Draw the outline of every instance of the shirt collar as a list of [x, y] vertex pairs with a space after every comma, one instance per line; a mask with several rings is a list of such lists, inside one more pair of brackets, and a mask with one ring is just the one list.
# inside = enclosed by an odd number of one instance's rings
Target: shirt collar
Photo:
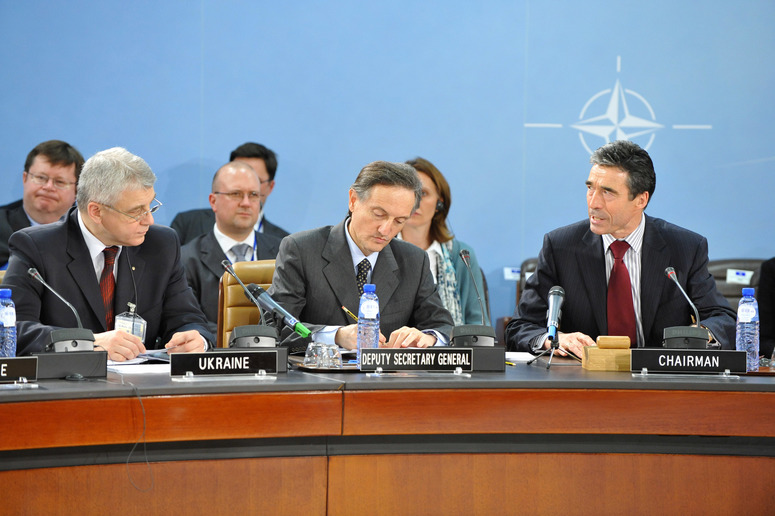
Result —
[[227, 252], [231, 250], [233, 246], [242, 243], [246, 244], [250, 247], [255, 249], [256, 241], [255, 231], [250, 233], [246, 238], [241, 241], [236, 241], [219, 230], [216, 223], [214, 226], [214, 233], [216, 240], [224, 253], [228, 256]]
[[349, 224], [351, 219], [349, 217], [345, 222], [344, 231], [353, 262], [353, 266], [356, 267], [365, 258], [370, 262], [372, 272], [374, 270], [379, 253], [380, 252], [375, 252], [367, 256], [363, 253], [354, 241], [349, 233]]
[[[640, 254], [642, 248], [644, 232], [645, 232], [645, 213], [642, 213], [641, 221], [634, 231], [624, 239], [630, 246], [631, 248], [636, 254]], [[606, 253], [612, 243], [618, 239], [609, 234], [602, 235], [604, 250]]]
[[[92, 261], [96, 268], [101, 269], [104, 263], [103, 251], [107, 246], [103, 243], [94, 235], [89, 230], [84, 223], [80, 210], [76, 210], [78, 223]], [[116, 264], [118, 261], [118, 257], [119, 257], [124, 246], [118, 246], [119, 250], [116, 256]], [[99, 263], [99, 267], [95, 266]]]

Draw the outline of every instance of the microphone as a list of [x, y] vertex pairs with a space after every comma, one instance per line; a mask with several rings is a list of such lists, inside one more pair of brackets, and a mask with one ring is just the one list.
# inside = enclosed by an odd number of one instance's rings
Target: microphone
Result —
[[51, 343], [46, 347], [46, 351], [50, 351], [52, 348], [57, 352], [86, 351], [94, 351], [94, 335], [91, 330], [83, 328], [80, 317], [75, 307], [49, 285], [42, 277], [36, 268], [28, 268], [28, 275], [35, 279], [43, 285], [66, 305], [71, 309], [75, 317], [78, 327], [73, 329], [62, 329], [52, 330], [50, 334]]
[[666, 276], [674, 282], [693, 310], [697, 327], [689, 326], [677, 326], [664, 328], [663, 333], [663, 347], [667, 348], [688, 349], [704, 349], [708, 347], [708, 342], [709, 334], [706, 329], [699, 327], [700, 319], [698, 310], [678, 281], [676, 272], [673, 267], [666, 267], [665, 272]]
[[565, 291], [561, 286], [554, 286], [550, 289], [549, 294], [547, 316], [547, 327], [549, 334], [548, 338], [552, 341], [555, 341], [557, 337], [557, 332], [559, 328], [561, 315], [561, 308], [564, 301]]
[[[462, 249], [459, 254], [464, 263], [465, 264], [473, 283], [482, 314], [482, 325], [486, 327], [485, 316], [486, 313], [483, 302], [474, 277], [470, 263], [470, 252], [466, 249]], [[487, 314], [488, 318], [489, 316], [488, 312]]]
[[470, 347], [495, 346], [495, 334], [494, 330], [490, 325], [486, 324], [485, 314], [489, 315], [485, 310], [483, 301], [477, 286], [470, 263], [470, 252], [466, 249], [462, 249], [459, 254], [461, 258], [466, 266], [471, 277], [482, 313], [482, 325], [467, 325], [457, 326], [452, 329], [450, 337], [452, 347]]
[[260, 325], [245, 325], [232, 328], [229, 346], [231, 348], [276, 347], [278, 332], [275, 328], [269, 327], [266, 323], [262, 308], [258, 301], [252, 294], [236, 274], [231, 264], [228, 260], [223, 260], [221, 263], [224, 268], [242, 287], [246, 297], [257, 307], [261, 316], [260, 321]]
[[282, 317], [284, 323], [299, 335], [305, 338], [309, 336], [311, 332], [300, 322], [275, 301], [271, 297], [261, 286], [252, 283], [247, 286], [247, 290], [253, 298], [257, 298], [258, 304], [265, 310], [276, 314]]

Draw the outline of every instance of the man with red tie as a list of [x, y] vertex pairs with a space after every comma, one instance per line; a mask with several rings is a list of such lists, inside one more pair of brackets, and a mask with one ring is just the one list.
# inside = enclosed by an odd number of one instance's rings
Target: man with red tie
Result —
[[[24, 229], [13, 234], [9, 240], [11, 256], [4, 282], [11, 288], [16, 306], [18, 335], [17, 354], [22, 355], [43, 351], [54, 329], [76, 327], [75, 316], [57, 297], [28, 275], [28, 269], [34, 267], [52, 287], [75, 307], [85, 327], [95, 333], [95, 349], [105, 349], [110, 359], [120, 361], [134, 358], [148, 349], [166, 347], [172, 352], [200, 352], [209, 348], [214, 338], [208, 330], [206, 320], [186, 280], [180, 257], [180, 246], [175, 230], [154, 224], [153, 214], [161, 207], [154, 189], [156, 177], [144, 160], [121, 148], [113, 148], [95, 154], [84, 165], [78, 181], [77, 207], [71, 209], [63, 221]], [[137, 336], [115, 328], [116, 315], [132, 309], [147, 322], [145, 343]]]
[[709, 340], [717, 340], [724, 349], [735, 349], [735, 313], [716, 288], [715, 282], [708, 270], [708, 244], [704, 237], [660, 219], [647, 216], [644, 212], [655, 190], [656, 178], [652, 161], [648, 153], [633, 142], [621, 140], [608, 143], [591, 155], [592, 168], [586, 182], [588, 219], [553, 231], [545, 235], [536, 270], [527, 283], [515, 317], [506, 328], [505, 335], [508, 348], [537, 353], [550, 346], [546, 325], [548, 293], [552, 286], [562, 286], [565, 291], [559, 337], [559, 355], [565, 355], [567, 350], [582, 357], [584, 346], [594, 345], [598, 335], [630, 336], [631, 347], [661, 346], [664, 327], [691, 325], [693, 311], [675, 284], [665, 274], [666, 267], [673, 267], [681, 284], [697, 307], [701, 318], [699, 324], [708, 330]]

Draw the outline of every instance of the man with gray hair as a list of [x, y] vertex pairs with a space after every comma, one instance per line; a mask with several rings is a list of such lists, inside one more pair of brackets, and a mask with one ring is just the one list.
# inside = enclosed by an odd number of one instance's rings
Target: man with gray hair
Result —
[[[355, 349], [357, 327], [341, 307], [357, 312], [362, 285], [357, 284], [356, 275], [365, 276], [365, 283], [374, 283], [380, 302], [380, 345], [391, 347], [427, 347], [448, 342], [448, 335], [453, 323], [449, 312], [443, 307], [432, 278], [427, 253], [413, 245], [394, 238], [419, 204], [422, 193], [422, 185], [414, 168], [406, 164], [376, 161], [363, 168], [349, 191], [349, 215], [339, 224], [293, 234], [283, 239], [277, 258], [276, 270], [269, 293], [275, 300], [311, 330], [315, 341], [334, 343], [348, 349]], [[282, 344], [289, 346], [291, 352], [303, 351], [311, 338], [304, 339], [284, 328], [281, 336]]]
[[[17, 311], [18, 356], [43, 351], [48, 343], [50, 331], [59, 328], [76, 327], [74, 316], [57, 297], [28, 275], [27, 270], [34, 266], [52, 287], [76, 308], [84, 325], [95, 333], [95, 349], [106, 349], [111, 360], [121, 361], [134, 358], [148, 348], [167, 347], [171, 352], [204, 351], [214, 339], [207, 329], [206, 321], [186, 280], [180, 257], [180, 246], [175, 232], [167, 227], [153, 225], [153, 215], [161, 206], [153, 190], [156, 177], [144, 160], [122, 148], [113, 148], [95, 154], [84, 165], [78, 182], [77, 207], [70, 210], [64, 221], [25, 229], [14, 234], [9, 241], [11, 254], [5, 281], [12, 289]], [[147, 322], [145, 343], [137, 336], [115, 328], [115, 315], [132, 309]]]

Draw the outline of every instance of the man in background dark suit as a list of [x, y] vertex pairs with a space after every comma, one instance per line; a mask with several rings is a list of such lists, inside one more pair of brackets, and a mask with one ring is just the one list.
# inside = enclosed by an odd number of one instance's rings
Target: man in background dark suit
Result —
[[84, 160], [79, 151], [67, 143], [59, 140], [50, 140], [39, 144], [29, 152], [24, 165], [23, 178], [23, 198], [0, 208], [0, 268], [6, 268], [9, 256], [8, 240], [15, 231], [34, 225], [51, 223], [62, 219], [74, 202], [76, 194], [76, 185]]
[[218, 317], [218, 283], [224, 272], [222, 262], [227, 259], [231, 262], [274, 259], [278, 251], [280, 239], [270, 235], [256, 232], [254, 226], [259, 215], [260, 184], [258, 174], [246, 163], [235, 161], [221, 167], [214, 175], [209, 201], [216, 221], [208, 232], [194, 239], [182, 247], [181, 253], [187, 279], [207, 319], [210, 330], [216, 333]]
[[[18, 343], [17, 354], [22, 355], [42, 351], [48, 343], [52, 329], [76, 327], [74, 315], [57, 297], [28, 275], [28, 269], [33, 266], [52, 287], [75, 307], [85, 327], [95, 332], [95, 346], [106, 350], [110, 359], [121, 361], [134, 358], [148, 348], [167, 347], [171, 352], [204, 351], [215, 340], [206, 328], [206, 321], [185, 278], [177, 235], [167, 227], [153, 225], [153, 213], [162, 205], [155, 198], [155, 176], [145, 161], [120, 147], [98, 152], [85, 163], [80, 177], [76, 208], [71, 209], [64, 221], [20, 230], [10, 238], [11, 255], [5, 282], [12, 290], [17, 312]], [[114, 315], [125, 311], [130, 303], [136, 304], [136, 311], [147, 323], [145, 344], [135, 335], [114, 328]], [[104, 267], [114, 258], [113, 267]]]
[[[453, 324], [450, 314], [443, 306], [432, 279], [427, 253], [414, 245], [394, 238], [419, 204], [422, 193], [422, 185], [415, 170], [409, 165], [399, 163], [375, 162], [363, 168], [349, 192], [349, 217], [335, 226], [329, 226], [293, 234], [283, 239], [277, 258], [276, 270], [269, 293], [281, 305], [310, 329], [316, 341], [335, 343], [347, 349], [356, 348], [356, 326], [340, 307], [345, 306], [354, 312], [358, 311], [360, 293], [356, 281], [356, 271], [362, 262], [368, 262], [367, 283], [375, 284], [380, 303], [381, 346], [394, 347], [425, 347], [446, 343]], [[280, 340], [293, 352], [305, 349], [309, 341], [283, 328]]]
[[631, 346], [661, 346], [664, 327], [690, 325], [692, 310], [675, 284], [665, 274], [665, 269], [672, 265], [680, 282], [698, 309], [702, 326], [708, 329], [710, 339], [715, 338], [724, 349], [734, 349], [735, 313], [716, 288], [715, 282], [708, 270], [708, 244], [702, 236], [659, 219], [646, 216], [644, 211], [654, 192], [656, 180], [653, 164], [647, 152], [630, 141], [615, 141], [602, 146], [591, 157], [592, 168], [587, 183], [588, 219], [550, 232], [545, 236], [535, 272], [528, 281], [515, 317], [505, 329], [507, 345], [514, 350], [537, 352], [550, 346], [546, 325], [548, 291], [553, 285], [561, 286], [565, 291], [559, 338], [561, 356], [568, 350], [581, 357], [583, 346], [594, 345], [598, 335], [621, 335], [621, 332], [609, 333], [609, 326], [623, 321], [608, 319], [608, 308], [619, 309], [624, 303], [611, 308], [607, 300], [611, 286], [608, 277], [613, 275], [615, 241], [626, 241], [623, 262], [627, 267], [631, 305], [627, 299], [629, 317], [635, 316]]
[[[264, 206], [275, 185], [275, 176], [277, 168], [277, 158], [273, 151], [258, 143], [247, 142], [232, 151], [229, 158], [230, 162], [239, 161], [249, 164], [258, 173], [260, 184], [260, 206], [259, 215], [255, 225], [256, 231], [281, 239], [289, 233], [285, 230], [267, 220], [264, 216]], [[176, 230], [181, 240], [181, 244], [185, 244], [196, 237], [209, 231], [215, 223], [214, 212], [210, 209], [196, 209], [178, 213], [173, 220], [170, 226]]]

